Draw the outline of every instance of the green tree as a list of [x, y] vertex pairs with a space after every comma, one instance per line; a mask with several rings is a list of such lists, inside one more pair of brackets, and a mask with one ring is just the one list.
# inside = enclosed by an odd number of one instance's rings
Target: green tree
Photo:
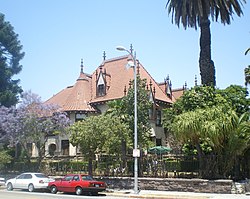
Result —
[[250, 108], [250, 100], [248, 97], [249, 92], [248, 94], [247, 88], [237, 85], [231, 85], [225, 89], [219, 90], [221, 89], [217, 89], [216, 92], [226, 99], [227, 103], [229, 103], [233, 110], [237, 111], [236, 112], [239, 116], [245, 113], [245, 112], [249, 112]]
[[[177, 140], [181, 142], [187, 148], [195, 149], [199, 157], [201, 170], [201, 176], [208, 175], [212, 177], [214, 175], [209, 173], [209, 171], [216, 171], [216, 175], [226, 176], [222, 171], [228, 172], [231, 167], [231, 162], [227, 161], [228, 167], [222, 164], [226, 162], [225, 158], [221, 163], [217, 160], [223, 157], [229, 158], [231, 156], [235, 159], [235, 155], [239, 155], [239, 152], [243, 154], [247, 143], [242, 143], [242, 149], [239, 151], [232, 147], [240, 146], [240, 141], [244, 140], [243, 137], [244, 132], [238, 129], [243, 129], [242, 124], [237, 126], [236, 124], [244, 123], [243, 127], [247, 120], [247, 116], [241, 116], [249, 113], [249, 100], [247, 97], [248, 94], [245, 88], [240, 86], [233, 85], [223, 90], [216, 89], [213, 87], [201, 86], [197, 86], [185, 92], [184, 95], [173, 104], [172, 108], [164, 110], [163, 124], [166, 129], [174, 134]], [[218, 159], [204, 162], [206, 157], [218, 157]], [[236, 141], [230, 141], [234, 139]], [[227, 149], [226, 151], [221, 149]], [[245, 119], [240, 119], [241, 117]], [[239, 121], [238, 123], [234, 121]]]
[[200, 54], [199, 63], [201, 78], [201, 83], [204, 85], [209, 85], [216, 86], [215, 67], [211, 57], [211, 43], [210, 20], [210, 16], [213, 21], [217, 21], [220, 15], [221, 22], [224, 24], [230, 24], [232, 16], [235, 12], [239, 16], [243, 15], [241, 7], [243, 1], [245, 3], [247, 2], [244, 0], [223, 0], [219, 1], [209, 0], [199, 0], [201, 1], [193, 0], [168, 0], [166, 7], [168, 7], [168, 14], [172, 13], [172, 20], [179, 28], [181, 22], [185, 29], [189, 27], [197, 29], [197, 25], [200, 29]]
[[[222, 106], [212, 107], [202, 109], [196, 109], [196, 110], [183, 113], [175, 117], [172, 126], [172, 130], [179, 141], [183, 143], [189, 143], [196, 148], [198, 154], [200, 166], [200, 176], [206, 178], [228, 177], [229, 173], [232, 169], [237, 156], [244, 153], [244, 152], [250, 145], [250, 131], [249, 114], [245, 113], [240, 117], [233, 111]], [[207, 154], [202, 147], [204, 144], [209, 146], [213, 149]]]
[[[141, 80], [139, 76], [137, 76], [137, 125], [138, 139], [139, 147], [145, 149], [152, 145], [152, 143], [150, 139], [150, 131], [151, 127], [149, 121], [149, 111], [152, 105], [152, 104], [149, 100], [149, 92], [146, 88], [146, 80], [142, 78]], [[129, 141], [130, 145], [126, 144], [126, 147], [130, 147], [131, 149], [133, 148], [134, 136], [134, 81], [131, 81], [130, 87], [126, 96], [125, 96], [121, 99], [109, 102], [108, 104], [109, 108], [106, 114], [116, 115], [119, 119], [129, 127]]]
[[122, 139], [127, 140], [126, 135], [127, 129], [125, 125], [121, 123], [119, 119], [116, 117], [105, 115], [100, 115], [98, 116], [91, 116], [82, 121], [77, 122], [69, 127], [70, 137], [70, 142], [73, 144], [71, 145], [80, 147], [80, 149], [83, 155], [88, 161], [88, 172], [91, 176], [93, 172], [93, 160], [95, 160], [95, 154], [99, 154], [104, 151], [107, 154], [113, 154], [115, 150], [119, 153]]
[[[150, 132], [151, 127], [149, 121], [149, 111], [152, 105], [152, 104], [149, 100], [149, 92], [146, 88], [146, 79], [141, 79], [138, 75], [137, 78], [137, 125], [138, 139], [139, 147], [142, 148], [147, 148], [152, 144], [150, 138], [151, 137]], [[133, 143], [134, 137], [134, 82], [132, 81], [131, 83], [132, 87], [128, 90], [128, 94], [122, 99], [122, 106], [121, 111], [123, 111], [124, 120], [123, 121], [128, 125], [130, 130], [129, 132], [131, 143]]]
[[[116, 117], [122, 124], [127, 125], [126, 123], [127, 119], [129, 116], [126, 112], [126, 109], [124, 105], [124, 101], [121, 99], [117, 99], [119, 100], [115, 100], [108, 102], [108, 109], [105, 114], [106, 115], [113, 117]], [[132, 140], [128, 138], [131, 132], [131, 129], [127, 128], [129, 127], [127, 126], [126, 134], [125, 132], [124, 135], [118, 136], [119, 137], [116, 136], [121, 143], [121, 147], [118, 149], [117, 150], [117, 145], [115, 144], [116, 147], [110, 147], [110, 151], [109, 149], [110, 154], [112, 154], [121, 155], [122, 163], [122, 168], [124, 168], [128, 165], [126, 165], [127, 161], [126, 162], [127, 150], [128, 147], [132, 147]], [[110, 144], [112, 144], [111, 138], [110, 140]], [[126, 137], [123, 136], [126, 135]], [[115, 143], [117, 142], [112, 142]]]
[[24, 53], [22, 51], [22, 46], [18, 39], [18, 35], [14, 31], [14, 29], [9, 22], [6, 22], [4, 15], [0, 13], [0, 105], [4, 106], [9, 107], [18, 103], [19, 98], [19, 94], [21, 94], [23, 89], [18, 85], [20, 80], [16, 80], [12, 79], [14, 75], [18, 74], [22, 69], [22, 67], [19, 62], [24, 57]]
[[12, 159], [12, 157], [6, 152], [8, 151], [3, 150], [1, 151], [0, 152], [0, 158], [1, 156], [0, 161], [0, 170], [2, 170], [6, 164], [10, 163]]

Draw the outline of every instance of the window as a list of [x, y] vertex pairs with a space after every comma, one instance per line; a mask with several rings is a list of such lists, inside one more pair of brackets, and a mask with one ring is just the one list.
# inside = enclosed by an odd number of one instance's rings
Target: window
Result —
[[84, 120], [86, 118], [86, 114], [82, 113], [76, 113], [75, 116], [75, 122]]
[[22, 174], [18, 176], [17, 179], [25, 179], [25, 174]]
[[54, 156], [56, 149], [56, 145], [54, 144], [50, 144], [49, 147], [49, 154], [50, 156]]
[[30, 174], [25, 174], [24, 179], [32, 179], [32, 175]]
[[105, 94], [105, 88], [104, 84], [100, 84], [99, 86], [98, 84], [98, 96], [104, 96]]
[[106, 84], [105, 86], [106, 82], [105, 84], [104, 74], [101, 72], [98, 79], [97, 84], [97, 96], [100, 96], [98, 97], [106, 95]]
[[82, 175], [82, 179], [83, 181], [86, 180], [92, 180], [94, 179], [90, 176], [86, 175]]
[[33, 154], [32, 153], [32, 143], [27, 143], [27, 150], [29, 155]]
[[64, 181], [71, 181], [73, 178], [73, 176], [66, 176], [64, 179]]
[[156, 126], [161, 126], [161, 111], [157, 110], [156, 115]]
[[48, 178], [48, 176], [45, 176], [47, 175], [40, 173], [38, 173], [34, 175], [38, 178]]
[[77, 175], [73, 177], [73, 180], [76, 181], [80, 181], [80, 179], [78, 175]]
[[62, 140], [61, 143], [62, 155], [69, 155], [69, 140]]
[[162, 146], [162, 139], [160, 138], [156, 138], [156, 146]]

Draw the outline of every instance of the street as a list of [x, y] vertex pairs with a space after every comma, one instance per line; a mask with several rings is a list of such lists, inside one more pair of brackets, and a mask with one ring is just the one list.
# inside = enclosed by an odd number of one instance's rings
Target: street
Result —
[[85, 195], [77, 196], [74, 194], [69, 194], [61, 193], [53, 194], [45, 192], [29, 192], [20, 190], [8, 191], [4, 189], [0, 189], [0, 198], [3, 199], [42, 199], [46, 198], [47, 199], [60, 199], [75, 198], [77, 197], [82, 198], [101, 199], [99, 198], [106, 199], [104, 198], [120, 199], [125, 197], [110, 196], [106, 196], [106, 195], [101, 193], [97, 196], [91, 196]]

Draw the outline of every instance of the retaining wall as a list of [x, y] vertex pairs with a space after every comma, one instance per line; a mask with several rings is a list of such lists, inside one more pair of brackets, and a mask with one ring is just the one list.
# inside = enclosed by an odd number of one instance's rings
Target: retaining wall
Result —
[[[232, 180], [213, 180], [195, 179], [191, 179], [169, 178], [138, 178], [138, 187], [142, 190], [149, 190], [172, 191], [192, 192], [215, 193], [231, 193], [233, 182]], [[98, 179], [101, 180], [107, 183], [109, 189], [133, 189], [134, 183], [134, 179], [130, 177], [103, 177]]]

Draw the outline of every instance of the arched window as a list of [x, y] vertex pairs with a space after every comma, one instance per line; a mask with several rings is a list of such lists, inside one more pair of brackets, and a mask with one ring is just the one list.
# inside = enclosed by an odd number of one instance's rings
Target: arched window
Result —
[[54, 156], [55, 154], [56, 148], [56, 144], [50, 144], [49, 147], [49, 154], [50, 156]]

